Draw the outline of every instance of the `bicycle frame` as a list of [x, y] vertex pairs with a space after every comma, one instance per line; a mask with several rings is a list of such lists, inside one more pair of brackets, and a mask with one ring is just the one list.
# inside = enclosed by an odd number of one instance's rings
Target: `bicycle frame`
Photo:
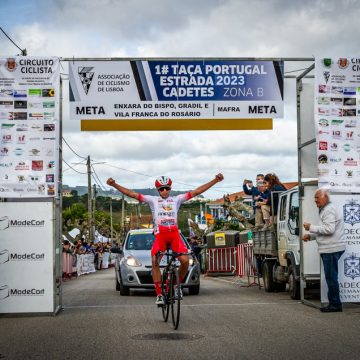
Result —
[[164, 252], [159, 252], [156, 256], [156, 262], [158, 265], [160, 256], [167, 255], [167, 264], [163, 271], [161, 279], [162, 279], [161, 284], [163, 295], [164, 300], [164, 304], [162, 307], [162, 313], [164, 321], [167, 322], [169, 314], [171, 307], [172, 320], [175, 331], [178, 327], [180, 319], [180, 303], [181, 299], [178, 294], [179, 294], [181, 287], [178, 271], [178, 267], [176, 263], [177, 258], [184, 255], [189, 256], [194, 254], [192, 253], [179, 253], [166, 251]]

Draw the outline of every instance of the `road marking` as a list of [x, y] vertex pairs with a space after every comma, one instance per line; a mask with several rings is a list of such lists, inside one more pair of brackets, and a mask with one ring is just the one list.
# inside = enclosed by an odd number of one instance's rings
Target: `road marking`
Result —
[[288, 305], [301, 304], [301, 302], [292, 301], [290, 302], [275, 302], [277, 303], [272, 302], [266, 303], [267, 302], [261, 303], [250, 303], [230, 304], [193, 304], [195, 305], [188, 304], [190, 305], [183, 304], [180, 306], [189, 307], [195, 307], [200, 306], [198, 307], [205, 306], [244, 306], [263, 305]]
[[[209, 280], [213, 280], [221, 282], [224, 282], [230, 284], [239, 285], [243, 285], [247, 287], [248, 286], [248, 282], [246, 280], [242, 281], [240, 278], [238, 279], [234, 278], [230, 280], [219, 278], [211, 277], [207, 277], [203, 279], [205, 280], [203, 281]], [[256, 284], [257, 287], [260, 285]], [[240, 279], [240, 281], [238, 280]], [[255, 287], [255, 284], [254, 285]]]
[[[246, 303], [235, 303], [233, 304], [229, 303], [223, 304], [219, 303], [201, 304], [181, 304], [181, 307], [218, 307], [222, 306], [226, 307], [231, 306], [247, 306], [270, 305], [294, 305], [301, 304], [301, 302], [293, 301], [289, 302], [268, 302]], [[152, 304], [151, 305], [143, 304], [139, 304], [137, 305], [133, 304], [129, 305], [123, 304], [125, 305], [89, 305], [69, 306], [65, 306], [62, 308], [66, 309], [93, 308], [120, 308], [149, 307], [156, 308], [156, 306]]]

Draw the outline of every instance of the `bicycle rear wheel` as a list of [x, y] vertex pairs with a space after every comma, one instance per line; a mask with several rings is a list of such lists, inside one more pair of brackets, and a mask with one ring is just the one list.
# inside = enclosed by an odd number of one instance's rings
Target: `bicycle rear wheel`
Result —
[[179, 324], [180, 318], [180, 303], [181, 299], [177, 296], [176, 296], [178, 293], [177, 289], [180, 289], [180, 283], [177, 269], [171, 273], [170, 288], [170, 296], [171, 310], [173, 326], [175, 330], [177, 329]]
[[162, 288], [162, 292], [164, 301], [164, 305], [162, 307], [162, 313], [164, 322], [168, 321], [170, 306], [170, 296], [169, 292], [170, 286], [170, 274], [164, 269], [162, 276], [162, 283], [161, 281]]

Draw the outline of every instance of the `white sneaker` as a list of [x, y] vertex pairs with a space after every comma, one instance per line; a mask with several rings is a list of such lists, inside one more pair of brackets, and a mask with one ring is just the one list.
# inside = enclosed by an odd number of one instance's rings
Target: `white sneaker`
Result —
[[164, 301], [163, 296], [161, 295], [157, 295], [156, 300], [156, 305], [161, 306], [165, 304]]

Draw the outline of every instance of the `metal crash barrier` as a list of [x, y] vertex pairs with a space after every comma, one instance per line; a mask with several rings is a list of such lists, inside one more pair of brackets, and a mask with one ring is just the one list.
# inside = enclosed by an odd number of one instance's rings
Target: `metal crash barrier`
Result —
[[62, 271], [62, 275], [63, 279], [70, 278], [73, 276], [77, 276], [76, 261], [76, 256], [68, 253], [63, 253]]
[[228, 247], [226, 248], [210, 248], [206, 250], [206, 263], [207, 267], [206, 274], [215, 273], [225, 273], [232, 274], [237, 267], [237, 257], [236, 255], [237, 251], [237, 247]]
[[237, 263], [238, 265], [236, 273], [240, 278], [247, 277], [248, 279], [248, 286], [257, 286], [261, 287], [260, 282], [259, 276], [257, 270], [257, 266], [256, 259], [253, 252], [253, 244], [246, 243], [248, 244], [239, 244], [237, 247], [237, 254], [238, 258]]
[[106, 269], [115, 265], [115, 258], [109, 253], [104, 253], [98, 256], [97, 263], [95, 264], [95, 259], [94, 254], [90, 253], [84, 254], [72, 254], [63, 252], [62, 276], [64, 280], [65, 279], [95, 272], [95, 265], [97, 270]]
[[206, 275], [224, 274], [233, 275], [241, 279], [247, 277], [247, 284], [241, 286], [257, 286], [261, 287], [258, 273], [256, 259], [253, 252], [253, 244], [245, 243], [235, 246], [237, 247], [217, 248], [211, 248], [206, 250]]

